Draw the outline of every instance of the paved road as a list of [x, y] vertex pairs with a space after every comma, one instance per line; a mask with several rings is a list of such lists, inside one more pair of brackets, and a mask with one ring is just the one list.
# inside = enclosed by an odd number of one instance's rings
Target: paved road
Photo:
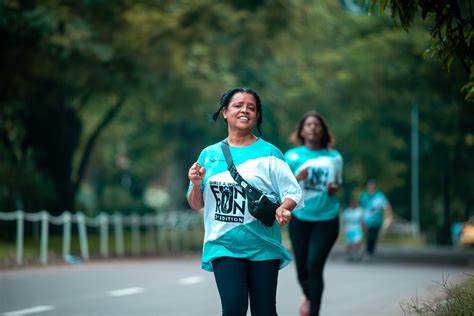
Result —
[[[0, 315], [8, 316], [17, 315], [59, 315], [63, 316], [122, 315], [160, 315], [179, 316], [192, 315], [207, 316], [220, 314], [219, 300], [212, 274], [200, 270], [199, 256], [186, 256], [175, 258], [94, 262], [72, 266], [55, 266], [5, 271], [0, 271]], [[466, 277], [465, 272], [473, 274], [472, 267], [417, 264], [378, 262], [350, 264], [339, 258], [331, 258], [325, 272], [326, 286], [321, 314], [325, 316], [338, 315], [404, 315], [399, 304], [409, 302], [417, 297], [421, 299], [428, 299], [440, 293], [439, 282], [446, 278], [451, 282], [457, 282]], [[291, 265], [280, 272], [277, 305], [280, 316], [296, 316], [301, 295], [295, 279], [294, 265]]]

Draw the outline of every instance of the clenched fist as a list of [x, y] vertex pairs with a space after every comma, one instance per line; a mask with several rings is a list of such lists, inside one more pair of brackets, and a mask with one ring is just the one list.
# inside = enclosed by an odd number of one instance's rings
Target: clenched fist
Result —
[[277, 220], [280, 225], [285, 225], [289, 223], [292, 217], [292, 215], [291, 211], [287, 209], [282, 206], [281, 206], [276, 210], [275, 215]]
[[191, 167], [188, 172], [188, 176], [189, 180], [193, 183], [194, 186], [200, 187], [201, 185], [206, 171], [204, 167], [203, 167], [197, 162], [195, 162]]

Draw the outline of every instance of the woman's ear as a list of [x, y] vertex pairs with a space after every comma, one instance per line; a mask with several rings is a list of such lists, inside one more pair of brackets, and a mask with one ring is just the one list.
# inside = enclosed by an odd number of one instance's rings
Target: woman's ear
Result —
[[226, 115], [227, 111], [227, 107], [223, 107], [221, 111], [224, 119], [227, 119], [227, 113]]

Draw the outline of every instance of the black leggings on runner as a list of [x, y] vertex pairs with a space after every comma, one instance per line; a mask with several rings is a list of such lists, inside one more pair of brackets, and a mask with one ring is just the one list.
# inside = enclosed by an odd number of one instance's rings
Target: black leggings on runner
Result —
[[280, 260], [251, 261], [246, 259], [224, 257], [216, 259], [212, 262], [214, 274], [222, 304], [222, 315], [227, 316], [247, 316], [248, 302], [250, 297], [250, 307], [252, 316], [276, 316], [276, 301], [277, 283]]
[[379, 232], [380, 228], [380, 226], [369, 226], [366, 231], [367, 237], [366, 252], [370, 255], [374, 255]]
[[337, 238], [339, 231], [339, 217], [330, 220], [313, 222], [299, 220], [293, 217], [289, 224], [289, 231], [296, 262], [296, 266], [298, 279], [306, 298], [310, 300], [310, 315], [319, 315], [322, 294], [324, 289], [323, 270], [326, 260]]

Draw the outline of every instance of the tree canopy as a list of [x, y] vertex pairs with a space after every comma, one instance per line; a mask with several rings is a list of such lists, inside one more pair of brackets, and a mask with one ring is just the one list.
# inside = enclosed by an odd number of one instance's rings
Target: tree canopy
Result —
[[[297, 121], [306, 111], [317, 110], [327, 118], [345, 162], [344, 186], [340, 195], [343, 205], [373, 177], [389, 196], [397, 215], [410, 219], [410, 111], [415, 105], [420, 113], [420, 167], [422, 228], [437, 229], [453, 220], [466, 219], [474, 210], [474, 167], [471, 161], [474, 147], [473, 107], [458, 90], [466, 84], [465, 64], [447, 59], [450, 71], [446, 72], [433, 60], [423, 58], [434, 36], [425, 21], [437, 20], [428, 14], [425, 20], [408, 19], [409, 32], [393, 27], [392, 17], [382, 14], [376, 18], [346, 10], [347, 1], [211, 1], [133, 1], [129, 0], [33, 1], [12, 0], [0, 3], [0, 65], [2, 72], [0, 79], [0, 205], [2, 210], [21, 208], [28, 210], [47, 209], [56, 215], [66, 210], [86, 210], [90, 215], [99, 212], [163, 211], [170, 208], [186, 208], [187, 170], [203, 147], [226, 137], [225, 121], [209, 122], [209, 115], [217, 109], [220, 96], [225, 90], [237, 86], [250, 86], [259, 92], [264, 106], [263, 137], [285, 151], [292, 146], [288, 139]], [[150, 188], [169, 196], [154, 206], [146, 202]], [[470, 43], [464, 48], [452, 48], [453, 57], [464, 49], [471, 49]], [[468, 66], [472, 67], [472, 55], [466, 54]], [[382, 13], [388, 2], [377, 3]], [[451, 24], [454, 33], [457, 21], [453, 18]]]
[[463, 1], [455, 0], [440, 1], [432, 0], [410, 0], [406, 1], [388, 0], [370, 0], [370, 12], [374, 12], [378, 4], [378, 12], [381, 13], [389, 6], [394, 20], [399, 22], [401, 26], [407, 31], [409, 30], [417, 16], [419, 16], [430, 25], [431, 45], [424, 54], [442, 62], [446, 69], [449, 71], [454, 60], [458, 61], [466, 74], [468, 82], [463, 85], [462, 89], [466, 94], [466, 100], [474, 101], [474, 33], [473, 29], [474, 21], [472, 0]]

